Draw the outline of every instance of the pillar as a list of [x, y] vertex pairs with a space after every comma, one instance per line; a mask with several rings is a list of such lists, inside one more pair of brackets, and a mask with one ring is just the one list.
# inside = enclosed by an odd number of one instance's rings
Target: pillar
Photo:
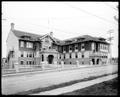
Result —
[[64, 68], [64, 63], [65, 62], [61, 61], [61, 67]]
[[42, 67], [41, 65], [43, 71], [45, 69], [46, 61], [45, 61], [41, 62]]
[[18, 63], [15, 63], [15, 68], [16, 72], [19, 72], [19, 68]]
[[79, 67], [79, 61], [78, 60], [76, 61], [77, 67]]
[[97, 59], [95, 57], [95, 65], [97, 65]]
[[90, 65], [93, 65], [93, 63], [91, 59], [90, 61]]

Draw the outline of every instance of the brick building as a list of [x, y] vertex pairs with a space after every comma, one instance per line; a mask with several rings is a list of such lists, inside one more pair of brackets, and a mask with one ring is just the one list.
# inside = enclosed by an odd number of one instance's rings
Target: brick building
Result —
[[53, 37], [53, 32], [48, 33], [50, 34], [40, 35], [34, 34], [14, 29], [14, 23], [11, 23], [11, 27], [10, 31], [8, 35], [7, 42], [7, 56], [8, 64], [12, 67], [10, 68], [14, 68], [14, 64], [17, 63], [19, 64], [17, 65], [22, 65], [33, 66], [37, 65], [41, 66], [44, 62], [48, 64], [52, 64], [52, 65], [56, 64], [60, 65], [62, 60], [64, 63], [65, 64], [76, 64], [77, 62], [81, 65], [90, 64], [96, 65], [94, 64], [106, 64], [108, 60], [109, 56], [109, 43], [106, 42], [106, 39], [105, 39], [101, 37], [94, 37], [87, 35], [85, 35], [69, 39], [62, 41]]

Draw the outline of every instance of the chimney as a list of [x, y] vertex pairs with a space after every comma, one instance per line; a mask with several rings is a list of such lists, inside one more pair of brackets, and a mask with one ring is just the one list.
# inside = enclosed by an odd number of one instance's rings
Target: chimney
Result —
[[12, 23], [11, 24], [11, 30], [14, 30], [14, 25], [16, 24]]
[[53, 37], [53, 32], [50, 32], [50, 36]]

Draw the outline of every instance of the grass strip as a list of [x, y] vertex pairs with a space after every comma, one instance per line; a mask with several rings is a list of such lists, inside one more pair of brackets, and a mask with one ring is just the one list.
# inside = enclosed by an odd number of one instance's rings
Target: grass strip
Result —
[[111, 73], [98, 76], [91, 76], [88, 78], [81, 79], [72, 81], [59, 84], [50, 86], [47, 87], [34, 89], [26, 91], [20, 92], [19, 92], [13, 95], [26, 95], [30, 94], [39, 93], [44, 91], [48, 91], [54, 89], [60, 88], [71, 85], [77, 83], [81, 82], [86, 81], [92, 80], [97, 78], [106, 76], [116, 74], [118, 73], [116, 72], [112, 73]]
[[75, 91], [62, 94], [60, 95], [88, 95], [86, 96], [90, 95], [88, 96], [94, 95], [98, 96], [96, 95], [100, 96], [105, 95], [117, 95], [118, 93], [118, 78], [114, 78], [114, 79], [107, 81], [105, 81], [101, 83], [90, 86], [82, 89], [75, 90]]

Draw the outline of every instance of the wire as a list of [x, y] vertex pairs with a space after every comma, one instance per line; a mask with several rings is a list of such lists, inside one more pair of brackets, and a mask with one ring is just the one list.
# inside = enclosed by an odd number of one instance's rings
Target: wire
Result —
[[117, 9], [113, 7], [109, 4], [108, 3], [104, 3], [105, 5], [117, 11]]
[[[67, 3], [63, 3], [70, 7], [78, 10], [90, 15], [98, 18], [102, 20], [110, 23], [115, 24], [115, 23], [102, 17], [96, 15], [87, 11], [77, 7], [75, 7]], [[116, 23], [116, 25], [117, 25], [117, 24]]]
[[[49, 27], [47, 26], [35, 24], [29, 22], [23, 21], [18, 21], [22, 23], [23, 23], [23, 22], [33, 26], [36, 26], [44, 28], [49, 30]], [[60, 29], [54, 27], [53, 29], [57, 31], [58, 31], [71, 34], [72, 36], [73, 34], [71, 32]], [[10, 18], [12, 18], [11, 16]], [[78, 34], [80, 34], [79, 32]], [[14, 19], [14, 18], [13, 17], [13, 19]]]

